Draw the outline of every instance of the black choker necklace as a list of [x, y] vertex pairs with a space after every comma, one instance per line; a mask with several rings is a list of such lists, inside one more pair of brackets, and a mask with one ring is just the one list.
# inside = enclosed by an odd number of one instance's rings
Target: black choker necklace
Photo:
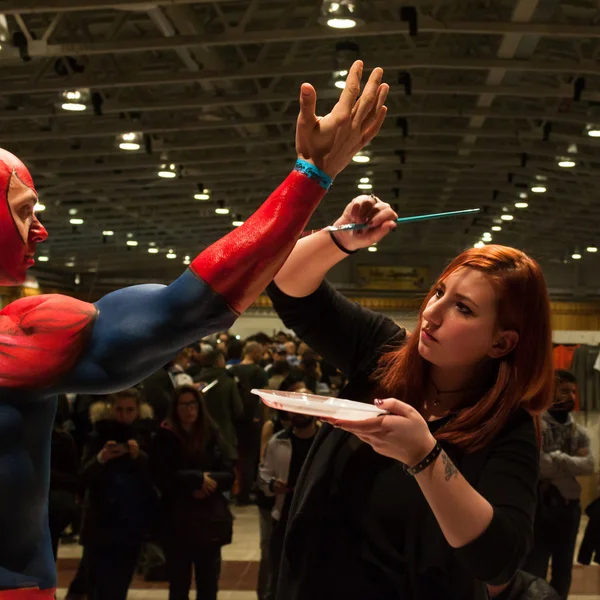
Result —
[[436, 394], [436, 396], [433, 401], [434, 407], [439, 407], [442, 403], [440, 396], [445, 395], [460, 394], [467, 398], [471, 395], [465, 392], [477, 392], [483, 390], [485, 386], [481, 386], [469, 387], [456, 390], [444, 391], [440, 391], [432, 380], [429, 380]]

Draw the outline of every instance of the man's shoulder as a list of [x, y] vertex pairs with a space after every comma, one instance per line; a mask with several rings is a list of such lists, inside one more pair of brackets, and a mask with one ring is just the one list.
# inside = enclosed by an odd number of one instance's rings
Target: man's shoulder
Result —
[[40, 295], [17, 300], [0, 311], [0, 386], [11, 387], [30, 387], [35, 388], [51, 386], [70, 370], [80, 355], [87, 342], [97, 311], [93, 305], [76, 299], [58, 295]]

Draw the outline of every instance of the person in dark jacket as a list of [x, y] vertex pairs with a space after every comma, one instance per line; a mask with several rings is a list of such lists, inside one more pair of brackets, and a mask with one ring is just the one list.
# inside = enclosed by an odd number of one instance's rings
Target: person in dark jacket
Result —
[[96, 431], [87, 446], [82, 474], [82, 479], [86, 489], [86, 507], [81, 536], [87, 557], [89, 583], [88, 596], [89, 600], [125, 600], [142, 544], [150, 529], [155, 513], [157, 497], [151, 481], [148, 455], [141, 447], [136, 434], [135, 423], [139, 413], [139, 398], [137, 390], [131, 389], [114, 394], [111, 398], [114, 418], [96, 422]]
[[262, 426], [264, 421], [262, 405], [259, 398], [250, 391], [254, 389], [267, 388], [269, 378], [263, 368], [259, 365], [262, 355], [262, 346], [257, 342], [248, 342], [244, 348], [241, 363], [229, 367], [229, 372], [236, 376], [243, 406], [243, 416], [238, 420], [236, 429], [238, 441], [239, 492], [236, 500], [238, 505], [243, 506], [252, 503], [251, 492], [255, 484], [260, 456], [260, 439]]
[[51, 536], [53, 553], [56, 561], [60, 536], [65, 528], [74, 520], [77, 514], [76, 498], [79, 484], [79, 456], [75, 442], [70, 434], [63, 430], [58, 412], [51, 438], [51, 463], [50, 486], [48, 508], [49, 525]]
[[323, 281], [326, 272], [349, 253], [377, 242], [396, 226], [396, 212], [375, 197], [361, 196], [350, 203], [336, 223], [369, 223], [360, 233], [319, 231], [301, 239], [267, 290], [284, 324], [326, 360], [350, 377], [340, 397], [377, 405], [384, 415], [360, 421], [339, 421], [324, 425], [315, 439], [295, 488], [287, 527], [277, 593], [277, 600], [359, 600], [472, 600], [496, 595], [508, 587], [520, 568], [532, 544], [539, 456], [535, 416], [551, 404], [553, 383], [550, 305], [540, 265], [518, 250], [492, 244], [467, 250], [451, 262], [425, 297], [414, 332], [410, 336], [391, 319], [353, 303]]
[[[200, 382], [209, 388], [204, 395], [205, 402], [210, 416], [218, 428], [225, 446], [227, 457], [231, 460], [236, 460], [238, 456], [237, 449], [238, 441], [236, 433], [236, 422], [242, 416], [243, 410], [242, 401], [235, 378], [225, 367], [225, 355], [219, 350], [215, 350], [205, 355], [206, 365], [194, 379], [195, 382]], [[216, 381], [214, 385], [210, 384]]]
[[192, 564], [194, 568], [198, 600], [216, 600], [221, 566], [221, 546], [231, 543], [233, 518], [223, 492], [230, 490], [234, 479], [233, 464], [224, 450], [220, 436], [207, 410], [201, 393], [193, 386], [183, 386], [175, 390], [170, 417], [162, 425], [152, 442], [150, 457], [154, 482], [161, 495], [159, 514], [159, 536], [166, 554], [169, 583], [169, 600], [187, 600], [191, 583]]

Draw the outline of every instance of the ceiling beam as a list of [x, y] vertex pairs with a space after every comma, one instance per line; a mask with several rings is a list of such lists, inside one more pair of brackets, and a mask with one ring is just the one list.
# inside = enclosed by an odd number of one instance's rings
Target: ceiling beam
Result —
[[[234, 69], [205, 70], [196, 72], [185, 71], [156, 75], [126, 76], [104, 80], [97, 77], [74, 77], [68, 81], [57, 78], [32, 85], [27, 82], [3, 85], [0, 89], [0, 95], [27, 94], [37, 94], [63, 91], [69, 87], [105, 89], [130, 88], [144, 86], [171, 85], [208, 81], [217, 82], [250, 80], [277, 77], [295, 77], [308, 78], [313, 76], [328, 75], [332, 73], [331, 61], [327, 59], [320, 62], [315, 61], [289, 64], [276, 67], [271, 64], [250, 65]], [[499, 69], [510, 71], [553, 74], [564, 73], [571, 75], [600, 75], [600, 67], [595, 60], [567, 61], [537, 61], [490, 58], [468, 59], [449, 57], [434, 57], [424, 52], [419, 56], [402, 59], [398, 57], [382, 57], [377, 60], [377, 65], [388, 71], [402, 71], [420, 69], [430, 69], [468, 71]]]
[[[108, 125], [103, 118], [103, 123], [95, 126], [86, 120], [84, 128], [46, 131], [20, 129], [18, 133], [2, 133], [2, 141], [4, 145], [12, 143], [19, 144], [25, 142], [37, 141], [103, 138], [120, 135], [130, 129], [144, 134], [165, 134], [233, 129], [255, 125], [258, 119], [254, 118], [241, 118], [202, 123], [190, 123], [189, 119], [179, 122], [139, 124], [129, 121], [116, 120]], [[447, 109], [441, 108], [409, 107], [405, 110], [389, 110], [387, 114], [388, 122], [398, 117], [411, 118], [424, 117], [447, 118], [475, 118], [510, 120], [518, 119], [536, 121], [551, 121], [555, 123], [564, 123], [585, 127], [590, 121], [590, 117], [558, 111], [544, 113], [524, 111], [495, 110], [491, 107], [485, 108]], [[294, 125], [297, 119], [296, 115], [276, 115], [259, 119], [261, 125]]]
[[67, 12], [77, 12], [103, 9], [144, 11], [149, 4], [160, 6], [169, 6], [191, 4], [207, 4], [230, 3], [240, 0], [153, 0], [149, 3], [145, 3], [138, 0], [117, 0], [110, 2], [99, 0], [4, 0], [1, 7], [2, 14], [33, 14]]
[[[42, 40], [32, 41], [27, 50], [32, 57], [88, 56], [102, 54], [116, 54], [180, 48], [246, 45], [296, 41], [323, 41], [348, 38], [348, 31], [321, 27], [286, 29], [273, 28], [260, 31], [231, 31], [224, 34], [177, 35], [168, 38], [150, 37], [126, 40], [49, 44]], [[593, 25], [568, 25], [560, 23], [524, 23], [492, 21], [470, 22], [442, 22], [422, 15], [419, 20], [419, 34], [500, 35], [511, 34], [534, 35], [572, 39], [600, 39], [600, 29]], [[408, 35], [408, 25], [401, 21], [384, 21], [371, 23], [352, 30], [352, 37]], [[54, 0], [64, 11], [70, 11], [79, 4], [94, 4], [88, 1]], [[18, 4], [20, 9], [26, 8], [28, 3], [18, 0], [13, 3], [9, 3], [10, 14], [23, 13], [27, 10], [17, 10], [11, 4]], [[2, 59], [12, 59], [20, 57], [16, 48], [5, 48]], [[166, 1], [153, 4], [169, 5]], [[57, 8], [52, 8], [49, 12], [57, 12]], [[208, 4], [210, 0], [204, 0], [203, 4]], [[8, 13], [3, 5], [3, 13]]]

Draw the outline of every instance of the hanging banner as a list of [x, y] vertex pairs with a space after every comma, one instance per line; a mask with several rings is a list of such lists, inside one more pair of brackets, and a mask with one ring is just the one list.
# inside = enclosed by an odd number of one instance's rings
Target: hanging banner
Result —
[[382, 290], [417, 291], [422, 290], [428, 285], [429, 271], [427, 267], [380, 266], [368, 266], [364, 265], [357, 267], [357, 286], [363, 289]]

